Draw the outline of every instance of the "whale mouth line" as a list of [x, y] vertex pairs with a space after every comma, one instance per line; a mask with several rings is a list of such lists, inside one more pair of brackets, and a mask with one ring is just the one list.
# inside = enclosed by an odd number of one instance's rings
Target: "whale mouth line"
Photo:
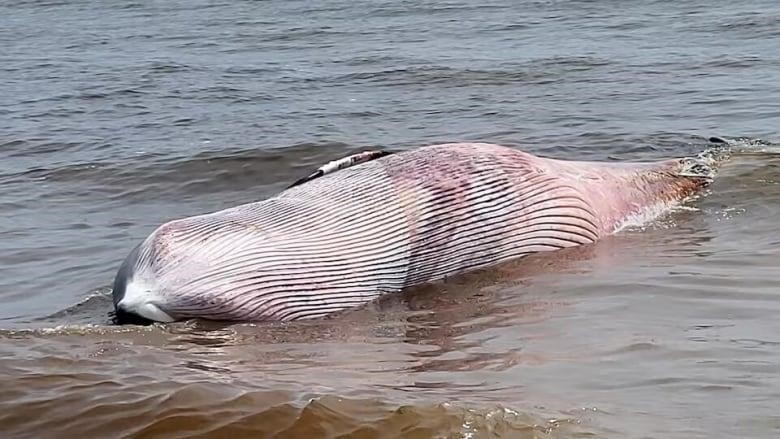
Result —
[[134, 303], [128, 306], [121, 301], [117, 305], [115, 309], [114, 321], [118, 324], [134, 324], [147, 325], [156, 322], [172, 322], [176, 320], [172, 317], [153, 302]]
[[155, 323], [154, 321], [134, 313], [126, 311], [120, 308], [116, 308], [113, 312], [109, 313], [109, 317], [111, 318], [111, 322], [116, 325], [132, 325], [147, 326], [151, 325]]
[[121, 312], [127, 314], [136, 315], [143, 319], [147, 319], [159, 322], [172, 322], [176, 320], [164, 311], [155, 303], [151, 301], [134, 302], [129, 304], [125, 304], [124, 301], [120, 301], [116, 306], [117, 313]]
[[140, 324], [146, 324], [148, 321], [153, 322], [172, 322], [176, 320], [160, 306], [161, 302], [160, 298], [155, 292], [155, 287], [137, 276], [129, 278], [123, 277], [124, 273], [120, 269], [113, 293], [115, 301], [115, 321], [119, 323]]

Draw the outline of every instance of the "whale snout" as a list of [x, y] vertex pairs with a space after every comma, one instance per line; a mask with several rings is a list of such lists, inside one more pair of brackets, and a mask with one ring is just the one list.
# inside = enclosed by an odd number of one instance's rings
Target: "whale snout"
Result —
[[154, 322], [171, 322], [175, 320], [162, 309], [161, 302], [154, 286], [142, 280], [136, 270], [140, 246], [137, 246], [128, 256], [121, 265], [115, 277], [112, 294], [115, 311], [115, 323], [120, 324], [150, 324]]

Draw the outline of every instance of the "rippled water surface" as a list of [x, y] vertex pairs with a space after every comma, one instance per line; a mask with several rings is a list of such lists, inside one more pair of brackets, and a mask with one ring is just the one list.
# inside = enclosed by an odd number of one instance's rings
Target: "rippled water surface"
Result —
[[[780, 437], [780, 225], [780, 5], [774, 1], [335, 1], [218, 1], [106, 2], [29, 0], [0, 3], [0, 392], [1, 437], [465, 437]], [[444, 141], [489, 141], [548, 156], [578, 159], [633, 160], [692, 155], [713, 147], [706, 139], [712, 135], [741, 138], [706, 194], [646, 227], [632, 229], [588, 247], [539, 256], [381, 300], [365, 308], [324, 320], [285, 324], [225, 325], [197, 322], [141, 327], [110, 325], [110, 284], [120, 261], [136, 243], [163, 221], [264, 199], [324, 162], [367, 147], [399, 150]]]

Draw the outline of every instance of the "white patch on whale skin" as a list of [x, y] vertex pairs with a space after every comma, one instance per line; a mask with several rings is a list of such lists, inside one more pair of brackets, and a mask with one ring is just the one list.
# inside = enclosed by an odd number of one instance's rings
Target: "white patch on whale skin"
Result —
[[699, 209], [684, 205], [689, 201], [696, 198], [696, 196], [692, 196], [679, 201], [667, 202], [662, 202], [651, 205], [638, 212], [630, 214], [617, 224], [616, 228], [612, 234], [618, 233], [626, 229], [643, 228], [657, 219], [674, 211], [685, 210], [690, 210], [695, 211]]
[[175, 320], [156, 305], [156, 299], [153, 288], [149, 285], [136, 279], [132, 279], [127, 283], [124, 296], [117, 304], [117, 307], [127, 312], [133, 313], [149, 320], [160, 322], [172, 322]]

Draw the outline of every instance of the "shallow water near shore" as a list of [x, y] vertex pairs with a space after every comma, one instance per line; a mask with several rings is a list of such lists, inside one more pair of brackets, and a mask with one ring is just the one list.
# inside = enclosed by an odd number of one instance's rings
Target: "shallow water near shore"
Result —
[[[0, 361], [0, 436], [5, 437], [560, 437], [777, 437], [780, 433], [780, 273], [780, 131], [780, 7], [774, 2], [515, 2], [246, 2], [242, 1], [97, 4], [86, 2], [24, 1], [0, 5], [4, 31], [0, 33]], [[713, 135], [732, 137], [732, 152], [705, 193], [656, 220], [585, 247], [540, 255], [383, 299], [363, 308], [318, 321], [230, 325], [195, 321], [144, 327], [110, 325], [110, 283], [123, 256], [161, 222], [267, 198], [323, 163], [366, 148], [402, 149], [448, 141], [487, 141], [517, 147], [539, 155], [582, 160], [652, 160], [698, 154], [721, 146], [706, 140]]]

